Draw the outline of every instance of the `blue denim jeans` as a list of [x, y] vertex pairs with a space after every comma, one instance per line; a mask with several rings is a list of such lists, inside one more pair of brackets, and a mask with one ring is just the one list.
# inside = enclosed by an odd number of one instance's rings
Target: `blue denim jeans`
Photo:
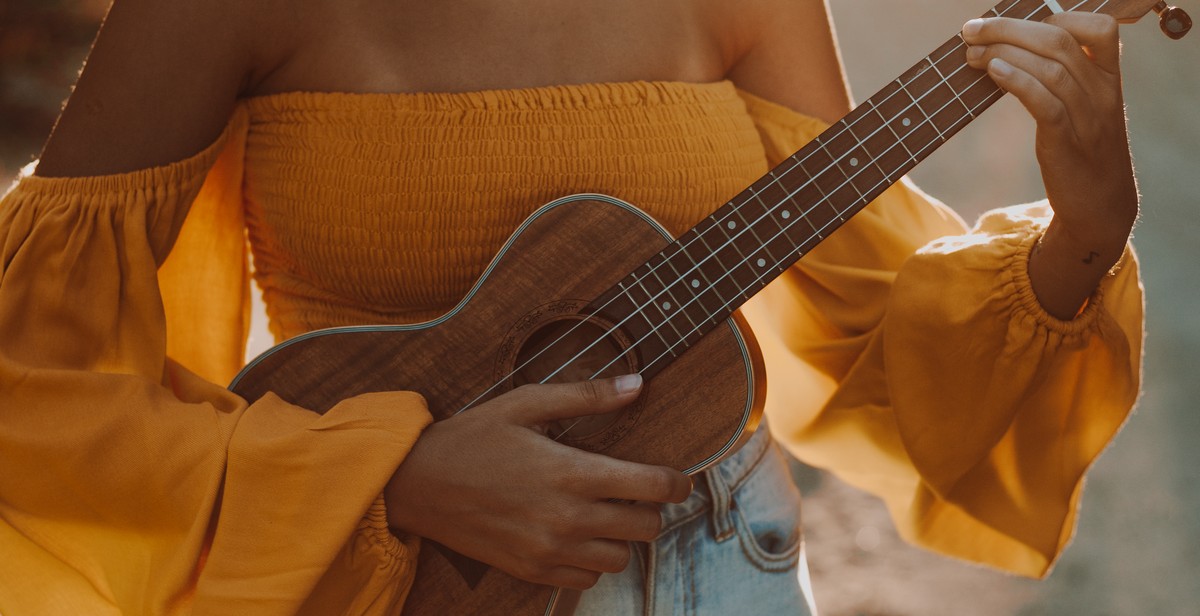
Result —
[[800, 529], [800, 496], [791, 479], [787, 462], [764, 424], [740, 450], [698, 478], [694, 493], [684, 502], [663, 507], [664, 530], [652, 544], [633, 544], [634, 558], [623, 573], [603, 575], [597, 585], [584, 593], [576, 612], [577, 616], [762, 614], [815, 615]]

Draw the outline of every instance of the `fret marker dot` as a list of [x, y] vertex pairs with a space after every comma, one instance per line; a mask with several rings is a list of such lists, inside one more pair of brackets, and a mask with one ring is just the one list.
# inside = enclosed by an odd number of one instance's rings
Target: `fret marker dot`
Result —
[[902, 121], [902, 125], [906, 127], [910, 126], [912, 121], [908, 118], [903, 118]]
[[693, 279], [691, 282], [691, 286], [694, 288], [698, 288], [700, 285], [700, 281], [697, 279]]
[[671, 302], [664, 302], [661, 307], [665, 310], [670, 310], [671, 306]]
[[787, 219], [791, 217], [790, 211], [786, 210], [783, 210], [781, 214], [782, 219]]
[[757, 266], [762, 267], [766, 265], [766, 263], [765, 259], [761, 258], [760, 257], [757, 261]]
[[731, 221], [727, 223], [727, 228], [732, 229], [736, 228], [736, 222], [732, 221]]
[[854, 157], [852, 157], [849, 162], [852, 167], [856, 167], [858, 164], [858, 159]]

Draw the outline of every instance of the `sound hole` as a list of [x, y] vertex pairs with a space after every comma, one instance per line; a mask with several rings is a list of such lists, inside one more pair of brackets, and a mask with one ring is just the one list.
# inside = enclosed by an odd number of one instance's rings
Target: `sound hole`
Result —
[[[529, 383], [557, 383], [583, 381], [595, 378], [609, 378], [633, 372], [632, 353], [627, 353], [621, 342], [602, 325], [577, 318], [567, 318], [547, 323], [536, 330], [525, 340], [516, 357], [517, 370], [513, 379], [514, 387]], [[618, 422], [631, 409], [622, 409], [614, 412], [558, 421], [548, 426], [548, 434], [555, 438], [563, 437], [564, 441], [577, 441], [600, 434]]]

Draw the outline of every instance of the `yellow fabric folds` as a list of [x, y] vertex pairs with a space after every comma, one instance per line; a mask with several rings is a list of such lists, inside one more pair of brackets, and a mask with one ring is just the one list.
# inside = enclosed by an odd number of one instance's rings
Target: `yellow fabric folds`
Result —
[[[380, 605], [401, 603], [412, 578], [416, 544], [378, 530], [381, 490], [430, 418], [422, 400], [412, 393], [378, 394], [345, 400], [321, 417], [270, 396], [251, 405], [167, 358], [167, 323], [156, 277], [204, 180], [235, 125], [216, 144], [188, 160], [159, 168], [111, 177], [59, 179], [23, 177], [0, 202], [0, 456], [0, 610], [7, 614], [164, 614], [197, 612], [293, 614], [313, 595], [358, 588], [375, 594]], [[244, 278], [236, 273], [244, 259], [241, 229], [222, 255], [213, 253], [223, 284], [190, 289], [192, 299], [223, 308], [216, 323], [233, 324], [235, 333], [181, 328], [170, 336], [193, 339], [180, 348], [225, 347], [210, 355], [226, 362], [205, 364], [212, 375], [227, 374], [241, 344]], [[228, 226], [224, 220], [196, 218], [200, 238]], [[197, 267], [195, 284], [213, 282]], [[355, 563], [364, 557], [376, 564], [368, 568]]]
[[[402, 392], [352, 397], [320, 417], [270, 395], [250, 406], [222, 388], [240, 365], [248, 320], [247, 229], [275, 333], [282, 338], [319, 327], [366, 322], [411, 322], [437, 316], [457, 303], [519, 221], [547, 200], [575, 192], [606, 192], [640, 205], [678, 234], [820, 132], [823, 124], [723, 84], [600, 84], [450, 95], [343, 95], [300, 93], [254, 99], [240, 106], [220, 140], [192, 159], [110, 178], [21, 178], [0, 204], [0, 611], [6, 614], [310, 613], [385, 614], [402, 604], [414, 574], [417, 541], [389, 533], [380, 491], [430, 418], [419, 395]], [[1050, 215], [1043, 203], [994, 211], [970, 230], [949, 210], [901, 182], [743, 308], [766, 357], [771, 428], [797, 455], [883, 497], [906, 538], [943, 552], [1032, 576], [1045, 574], [1070, 537], [1083, 474], [1126, 417], [1139, 389], [1142, 311], [1136, 263], [1131, 251], [1075, 320], [1059, 322], [1040, 310], [1025, 273], [1027, 254]]]
[[[1136, 400], [1141, 379], [1142, 297], [1134, 254], [1129, 250], [1080, 315], [1068, 323], [1049, 316], [1035, 299], [1027, 274], [1028, 254], [1052, 215], [1045, 202], [991, 211], [969, 232], [954, 214], [903, 180], [864, 210], [742, 309], [762, 344], [768, 375], [768, 405], [773, 432], [799, 457], [883, 498], [902, 534], [911, 541], [942, 552], [1030, 576], [1044, 576], [1070, 539], [1084, 473], [1123, 423]], [[761, 132], [772, 164], [795, 151], [825, 127], [766, 101], [743, 94]]]

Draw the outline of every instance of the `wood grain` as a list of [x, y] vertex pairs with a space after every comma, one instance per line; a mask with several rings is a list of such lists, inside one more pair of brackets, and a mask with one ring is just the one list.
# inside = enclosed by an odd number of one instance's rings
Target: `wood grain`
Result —
[[[235, 381], [231, 389], [251, 401], [270, 391], [292, 403], [323, 413], [342, 399], [370, 391], [413, 390], [425, 395], [435, 419], [445, 419], [477, 398], [479, 403], [511, 389], [515, 352], [542, 324], [571, 316], [669, 243], [669, 237], [636, 208], [612, 198], [592, 195], [569, 197], [544, 206], [518, 230], [468, 297], [447, 315], [425, 324], [326, 329], [284, 343], [259, 356]], [[563, 442], [630, 461], [667, 465], [693, 474], [713, 464], [756, 428], [765, 384], [756, 346], [745, 328], [739, 333], [733, 319], [706, 336], [648, 381], [636, 408], [606, 427], [567, 434]], [[499, 571], [487, 570], [474, 588], [463, 574], [442, 553], [426, 544], [421, 552], [416, 582], [405, 605], [404, 614], [545, 614], [555, 589], [517, 580]], [[634, 349], [627, 361], [636, 368], [648, 361]]]

